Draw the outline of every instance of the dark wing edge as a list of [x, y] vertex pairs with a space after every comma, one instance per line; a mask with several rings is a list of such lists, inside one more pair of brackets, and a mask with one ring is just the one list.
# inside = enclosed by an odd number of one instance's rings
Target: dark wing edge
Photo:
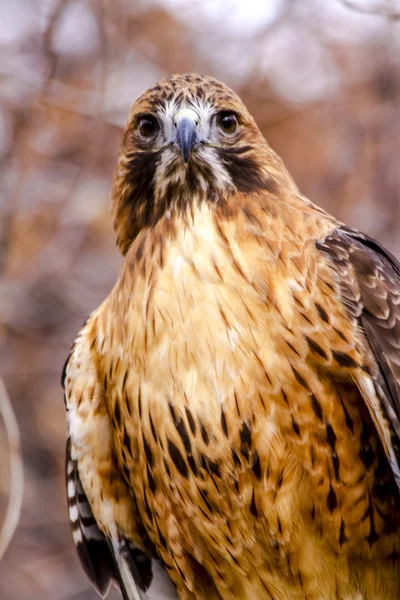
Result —
[[71, 458], [71, 444], [68, 437], [66, 448], [66, 465], [65, 470], [66, 478], [68, 509], [72, 535], [83, 570], [100, 595], [104, 598], [107, 594], [111, 584], [117, 577], [114, 560], [105, 536], [98, 527], [93, 515], [79, 477], [77, 462]]
[[[65, 472], [68, 509], [72, 535], [83, 570], [90, 581], [102, 598], [106, 597], [113, 581], [119, 586], [124, 600], [140, 600], [142, 596], [138, 588], [144, 593], [148, 590], [153, 580], [152, 559], [121, 535], [118, 540], [109, 540], [98, 526], [80, 479], [77, 461], [73, 459], [71, 449], [71, 441], [68, 435], [66, 445], [66, 453]], [[73, 347], [63, 367], [61, 382], [64, 389], [64, 402], [68, 412], [65, 390], [65, 381], [67, 368], [73, 349]]]
[[75, 544], [80, 561], [85, 573], [99, 594], [104, 598], [108, 593], [111, 583], [115, 582], [119, 585], [124, 600], [134, 600], [141, 597], [136, 587], [144, 592], [149, 588], [153, 578], [152, 567], [152, 559], [145, 554], [125, 538], [121, 537], [117, 542], [108, 540], [98, 527], [80, 480], [77, 462], [71, 458], [71, 443], [67, 438], [66, 455], [66, 479], [69, 516], [73, 540]]
[[[385, 416], [390, 424], [390, 445], [388, 458], [397, 484], [400, 489], [400, 263], [395, 257], [371, 237], [342, 225], [334, 230], [324, 241], [317, 244], [317, 248], [331, 259], [339, 275], [343, 298], [351, 317], [356, 319], [359, 327], [363, 332], [376, 364], [375, 372], [370, 374]], [[371, 414], [376, 423], [377, 415]], [[382, 441], [382, 433], [378, 430]]]

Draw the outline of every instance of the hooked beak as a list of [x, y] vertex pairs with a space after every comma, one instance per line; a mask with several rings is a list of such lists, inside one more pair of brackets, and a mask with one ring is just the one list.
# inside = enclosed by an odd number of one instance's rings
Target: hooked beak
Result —
[[197, 127], [199, 120], [197, 113], [190, 109], [184, 109], [179, 111], [175, 117], [174, 121], [176, 125], [176, 140], [179, 146], [185, 163], [188, 162], [189, 155], [191, 150], [196, 143], [200, 141], [199, 133]]

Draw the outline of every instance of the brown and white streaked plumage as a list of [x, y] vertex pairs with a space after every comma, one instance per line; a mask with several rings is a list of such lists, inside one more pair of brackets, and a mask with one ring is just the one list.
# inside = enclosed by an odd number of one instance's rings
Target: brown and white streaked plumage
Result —
[[131, 109], [113, 185], [113, 214], [118, 243], [125, 258], [117, 284], [101, 306], [90, 317], [75, 342], [64, 371], [69, 431], [67, 471], [71, 525], [84, 569], [102, 595], [113, 579], [119, 583], [126, 600], [141, 598], [319, 600], [394, 600], [400, 597], [399, 443], [400, 431], [400, 264], [374, 240], [346, 227], [302, 197], [282, 163], [268, 145], [240, 99], [224, 85], [206, 76], [178, 75], [166, 79], [140, 97]]

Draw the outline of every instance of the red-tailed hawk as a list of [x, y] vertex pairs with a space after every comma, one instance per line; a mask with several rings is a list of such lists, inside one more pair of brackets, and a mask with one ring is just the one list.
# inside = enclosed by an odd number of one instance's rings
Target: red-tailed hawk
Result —
[[113, 214], [118, 243], [125, 258], [118, 281], [106, 300], [89, 318], [75, 342], [65, 368], [65, 390], [68, 419], [67, 468], [68, 498], [73, 535], [84, 569], [100, 593], [105, 595], [112, 579], [119, 583], [125, 600], [145, 598], [280, 600], [398, 600], [400, 596], [399, 446], [400, 426], [400, 264], [376, 241], [341, 224], [303, 197], [239, 98], [224, 85], [211, 78], [194, 75], [176, 75], [162, 81], [138, 99], [130, 112], [113, 185]]

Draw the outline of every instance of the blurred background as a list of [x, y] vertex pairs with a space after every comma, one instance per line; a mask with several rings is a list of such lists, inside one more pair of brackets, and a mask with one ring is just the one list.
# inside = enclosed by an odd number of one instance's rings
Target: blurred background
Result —
[[[0, 598], [6, 600], [94, 600], [97, 596], [88, 583], [78, 563], [69, 530], [64, 489], [65, 416], [60, 381], [62, 367], [78, 329], [88, 314], [103, 300], [115, 282], [121, 264], [109, 215], [110, 186], [122, 131], [130, 104], [141, 92], [167, 74], [184, 71], [206, 73], [226, 82], [241, 95], [271, 145], [282, 157], [303, 193], [342, 220], [376, 237], [393, 252], [400, 256], [400, 1], [367, 0], [0, 0], [0, 370], [20, 426], [25, 474], [25, 494], [19, 528], [0, 566]], [[0, 510], [4, 512], [10, 485], [5, 430], [0, 427]], [[120, 597], [115, 591], [109, 595], [114, 600]]]

